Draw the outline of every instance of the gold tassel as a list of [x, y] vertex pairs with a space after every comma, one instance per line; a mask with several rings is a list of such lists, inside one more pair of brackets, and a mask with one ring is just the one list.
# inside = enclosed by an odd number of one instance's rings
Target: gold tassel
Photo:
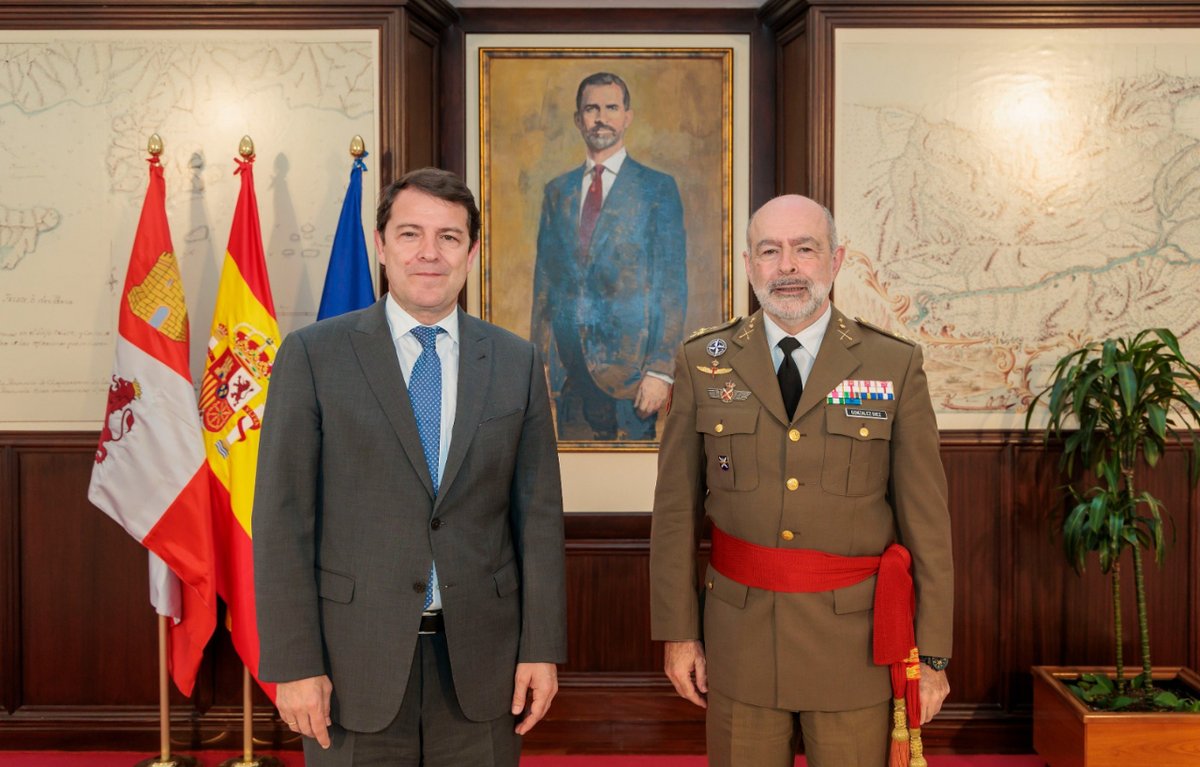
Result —
[[920, 727], [910, 729], [910, 739], [911, 759], [909, 767], [928, 767], [927, 761], [923, 755], [923, 746]]
[[889, 752], [888, 767], [909, 767], [910, 737], [906, 721], [905, 699], [896, 697], [893, 701], [893, 721], [894, 725], [891, 735], [891, 742]]

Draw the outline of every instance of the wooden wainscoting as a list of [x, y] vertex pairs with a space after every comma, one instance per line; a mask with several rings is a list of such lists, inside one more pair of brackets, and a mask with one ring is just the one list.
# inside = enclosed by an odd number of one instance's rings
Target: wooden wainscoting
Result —
[[[156, 748], [156, 624], [147, 600], [147, 567], [143, 549], [85, 499], [96, 437], [94, 433], [30, 434], [1, 433], [0, 454], [0, 748]], [[1107, 582], [1093, 568], [1081, 579], [1065, 566], [1050, 522], [1061, 509], [1054, 455], [1020, 432], [944, 432], [941, 452], [949, 480], [956, 567], [955, 654], [949, 671], [953, 694], [944, 713], [925, 731], [931, 752], [1030, 752], [1031, 667], [1035, 664], [1107, 664], [1112, 643]], [[570, 651], [551, 716], [526, 739], [530, 752], [702, 752], [703, 713], [676, 697], [661, 672], [661, 648], [649, 640], [648, 583], [649, 514], [571, 514], [566, 518]], [[1176, 521], [1174, 541], [1165, 566], [1147, 573], [1156, 663], [1200, 667], [1200, 494], [1187, 485], [1187, 446], [1172, 446], [1149, 482]], [[240, 666], [224, 630], [217, 630], [192, 700], [174, 697], [175, 736], [184, 746], [240, 747]], [[291, 735], [278, 727], [265, 696], [257, 695], [257, 735], [269, 743], [286, 747]], [[1131, 603], [1125, 626], [1134, 625]]]

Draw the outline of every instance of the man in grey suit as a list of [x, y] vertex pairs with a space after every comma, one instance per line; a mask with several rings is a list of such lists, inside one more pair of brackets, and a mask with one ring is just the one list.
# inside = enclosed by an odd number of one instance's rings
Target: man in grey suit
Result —
[[289, 728], [303, 735], [307, 764], [449, 767], [518, 764], [521, 738], [544, 716], [557, 690], [556, 662], [565, 661], [565, 586], [559, 467], [542, 359], [531, 343], [458, 310], [456, 301], [479, 249], [479, 213], [470, 190], [452, 173], [429, 168], [409, 173], [383, 191], [377, 214], [376, 249], [389, 281], [389, 293], [374, 306], [308, 326], [289, 335], [277, 355], [263, 424], [253, 522], [261, 679], [278, 682], [276, 705]]

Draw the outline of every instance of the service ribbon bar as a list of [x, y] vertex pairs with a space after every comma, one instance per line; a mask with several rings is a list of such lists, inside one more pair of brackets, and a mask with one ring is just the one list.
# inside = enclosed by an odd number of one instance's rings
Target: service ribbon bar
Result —
[[895, 400], [892, 381], [874, 380], [845, 380], [827, 395], [826, 404], [855, 405], [861, 405], [864, 401], [879, 400]]

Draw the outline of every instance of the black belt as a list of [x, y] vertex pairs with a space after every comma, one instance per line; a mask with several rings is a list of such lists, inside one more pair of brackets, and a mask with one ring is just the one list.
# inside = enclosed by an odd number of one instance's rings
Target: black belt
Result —
[[444, 632], [444, 626], [443, 613], [440, 611], [422, 612], [418, 635], [430, 635]]

